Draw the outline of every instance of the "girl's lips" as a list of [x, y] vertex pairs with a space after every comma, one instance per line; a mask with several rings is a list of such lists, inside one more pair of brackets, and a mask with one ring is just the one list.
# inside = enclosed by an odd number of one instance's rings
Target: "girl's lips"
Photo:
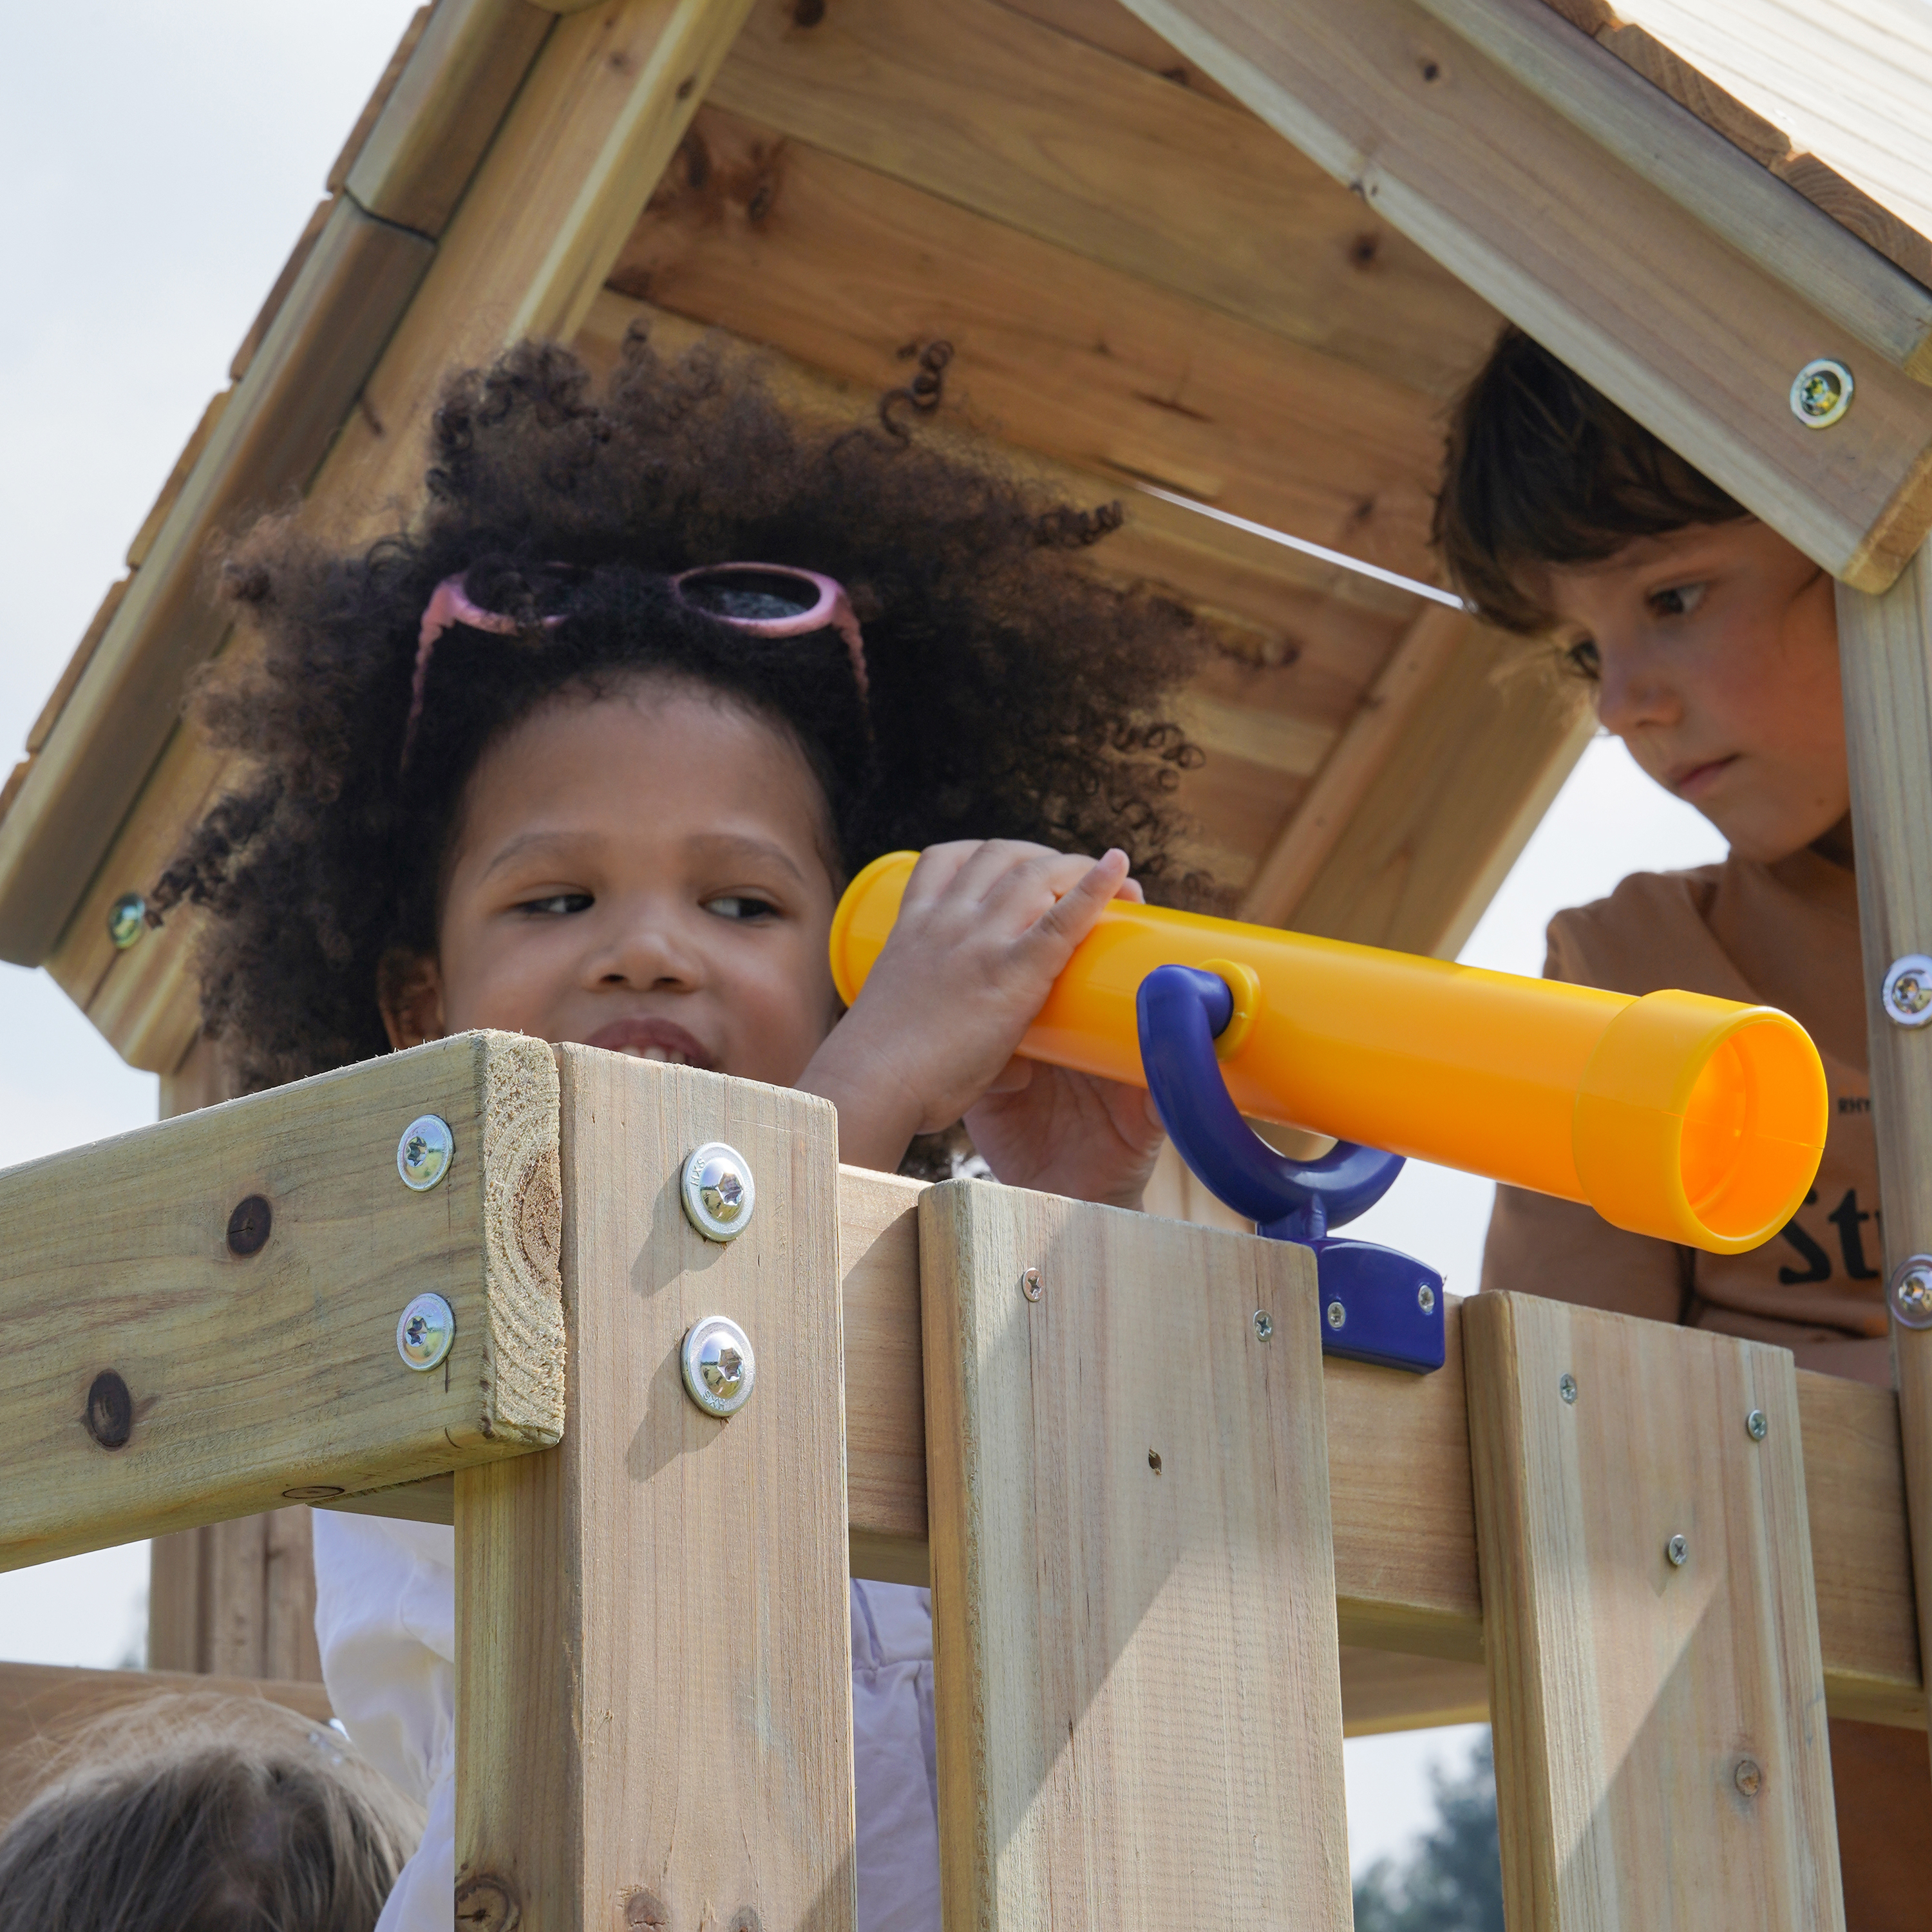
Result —
[[633, 1017], [613, 1022], [591, 1034], [584, 1044], [632, 1057], [715, 1070], [713, 1058], [688, 1031], [673, 1022], [660, 1018]]
[[1690, 800], [1707, 789], [1735, 762], [1736, 754], [1684, 767], [1671, 775], [1669, 782], [1670, 788], [1681, 796]]

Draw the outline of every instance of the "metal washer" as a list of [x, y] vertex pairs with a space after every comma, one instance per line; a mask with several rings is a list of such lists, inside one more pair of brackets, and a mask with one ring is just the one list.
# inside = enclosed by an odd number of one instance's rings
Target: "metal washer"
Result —
[[746, 1332], [728, 1316], [711, 1316], [700, 1318], [687, 1333], [680, 1350], [680, 1369], [686, 1390], [694, 1403], [707, 1414], [722, 1418], [736, 1414], [749, 1399], [756, 1379], [756, 1358]]
[[413, 1298], [399, 1316], [396, 1333], [398, 1352], [405, 1364], [412, 1370], [425, 1372], [440, 1365], [451, 1352], [455, 1334], [455, 1317], [448, 1302], [438, 1293], [424, 1292]]
[[737, 1150], [723, 1142], [710, 1142], [696, 1148], [682, 1167], [680, 1192], [685, 1214], [697, 1232], [710, 1240], [723, 1243], [735, 1239], [749, 1224], [755, 1205], [755, 1184], [750, 1165]]
[[1918, 1028], [1932, 1022], [1932, 958], [1922, 954], [1909, 954], [1895, 959], [1888, 968], [1882, 986], [1882, 1004], [1888, 1018], [1903, 1028]]
[[424, 1192], [440, 1184], [448, 1171], [454, 1152], [453, 1134], [447, 1123], [439, 1115], [430, 1114], [418, 1117], [405, 1129], [398, 1143], [396, 1160], [398, 1174], [404, 1185], [412, 1191]]

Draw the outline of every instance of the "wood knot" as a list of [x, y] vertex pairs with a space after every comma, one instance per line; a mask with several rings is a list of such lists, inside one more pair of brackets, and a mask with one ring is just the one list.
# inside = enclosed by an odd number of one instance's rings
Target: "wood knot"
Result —
[[88, 1393], [84, 1420], [88, 1434], [104, 1449], [116, 1451], [125, 1447], [130, 1438], [134, 1420], [133, 1402], [126, 1382], [118, 1373], [110, 1370], [100, 1372], [94, 1378]]
[[731, 1917], [725, 1932], [762, 1932], [761, 1920], [755, 1909], [748, 1905], [740, 1907]]
[[793, 22], [796, 26], [804, 28], [814, 28], [822, 22], [826, 12], [826, 0], [794, 0], [792, 11]]
[[670, 1922], [668, 1908], [657, 1896], [647, 1889], [640, 1888], [627, 1894], [623, 1900], [623, 1923], [628, 1932], [646, 1932], [646, 1928], [666, 1928]]
[[461, 1880], [457, 1886], [454, 1898], [454, 1917], [457, 1925], [465, 1932], [513, 1932], [520, 1921], [520, 1904], [514, 1888], [507, 1880], [493, 1874], [480, 1874]]
[[1374, 232], [1365, 231], [1355, 235], [1348, 245], [1348, 258], [1351, 265], [1358, 269], [1366, 269], [1372, 266], [1378, 258], [1381, 236]]
[[238, 1202], [232, 1212], [227, 1225], [226, 1244], [230, 1252], [241, 1258], [257, 1254], [268, 1241], [272, 1226], [272, 1210], [268, 1200], [260, 1194], [251, 1194]]

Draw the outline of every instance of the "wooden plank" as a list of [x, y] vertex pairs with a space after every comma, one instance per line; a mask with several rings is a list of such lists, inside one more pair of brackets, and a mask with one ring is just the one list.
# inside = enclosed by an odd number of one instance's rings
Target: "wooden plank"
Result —
[[[1795, 1369], [1786, 1350], [1516, 1294], [1493, 1294], [1466, 1303], [1462, 1314], [1507, 1915], [1513, 1926], [1540, 1928], [1692, 1925], [1809, 1932], [1844, 1923]], [[1745, 1426], [1754, 1412], [1768, 1423], [1759, 1441]]]
[[1490, 310], [1249, 116], [987, 0], [934, 7], [917, 0], [840, 0], [808, 31], [794, 24], [790, 0], [760, 0], [710, 94], [714, 104], [1138, 278], [1160, 285], [1308, 346], [1446, 398], [1478, 363], [1495, 332]]
[[[1932, 1252], [1932, 1029], [1902, 1028], [1885, 1012], [1881, 990], [1890, 962], [1905, 954], [1932, 952], [1932, 544], [1927, 544], [1894, 588], [1878, 598], [1840, 586], [1838, 608], [1856, 841], [1874, 1112], [1878, 1136], [1884, 1249], [1888, 1274], [1912, 1256]], [[1932, 1330], [1908, 1328], [1892, 1323], [1922, 1655], [1932, 1655]]]
[[[1243, 0], [1130, 0], [1133, 10], [1339, 178], [1358, 184], [1371, 206], [1833, 574], [1873, 590], [1889, 584], [1932, 524], [1932, 392], [1868, 352], [1845, 327], [1751, 261], [1492, 61], [1408, 0], [1312, 0], [1289, 12]], [[1835, 356], [1856, 372], [1858, 401], [1828, 432], [1809, 430], [1792, 417], [1788, 392], [1799, 369], [1818, 356]]]
[[[494, 1924], [850, 1928], [856, 1915], [842, 1346], [835, 1111], [825, 1102], [782, 1090], [567, 1046], [560, 1049], [571, 1425], [562, 1449], [457, 1477], [458, 1671], [458, 1912]], [[680, 1341], [694, 1320], [716, 1312], [738, 1320], [752, 1342], [758, 1372], [748, 1405], [723, 1423], [699, 1412], [680, 1385]], [[703, 1241], [680, 1211], [678, 1174], [693, 1148], [723, 1138], [746, 1156], [757, 1185], [752, 1219], [728, 1246]]]
[[1240, 104], [1204, 72], [1183, 59], [1174, 50], [1115, 0], [1000, 0], [1007, 8], [1161, 76], [1162, 79], [1237, 109]]
[[[203, 1112], [16, 1168], [0, 1178], [0, 1406], [9, 1418], [9, 1479], [0, 1498], [0, 1567], [10, 1568], [330, 1493], [368, 1488], [556, 1441], [562, 1423], [556, 1240], [556, 1100], [550, 1049], [517, 1035], [470, 1034]], [[416, 1373], [398, 1358], [395, 1330], [404, 1302], [433, 1288], [455, 1310], [457, 1340], [440, 1371]], [[405, 1189], [396, 1171], [397, 1141], [411, 1119], [439, 1113], [454, 1133], [457, 1153], [446, 1180], [428, 1194]], [[266, 1246], [238, 1255], [226, 1238], [232, 1210], [251, 1196], [265, 1199], [272, 1218]]]
[[132, 573], [110, 585], [75, 652], [28, 734], [24, 748], [30, 755], [37, 753], [45, 743], [130, 583]]
[[[943, 1912], [952, 1926], [1349, 1924], [1340, 1702], [1315, 1270], [1306, 1250], [970, 1181], [934, 1186], [920, 1204], [931, 1501]], [[1036, 1301], [1021, 1292], [1029, 1266], [1044, 1284]]]
[[374, 357], [427, 264], [429, 244], [364, 216], [345, 201], [337, 209], [161, 528], [0, 828], [0, 958], [37, 964], [51, 948], [173, 726], [185, 673], [212, 652], [226, 624], [206, 599], [204, 548], [211, 533], [306, 482], [336, 430]]
[[1343, 1736], [1354, 1737], [1489, 1720], [1487, 1676], [1483, 1664], [1344, 1646], [1340, 1654]]
[[1642, 30], [1605, 22], [1582, 32], [1542, 0], [1421, 0], [1429, 12], [1494, 60], [1636, 173], [1687, 208], [1762, 269], [1796, 290], [1892, 364], [1922, 380], [1932, 379], [1932, 292], [1871, 250], [1868, 237], [1848, 232], [1829, 207], [1814, 205], [1804, 178], [1767, 171], [1790, 155], [1790, 138], [1722, 92]]
[[259, 1697], [326, 1725], [332, 1714], [326, 1694], [318, 1682], [209, 1677], [164, 1670], [112, 1670], [0, 1662], [0, 1828], [4, 1828], [32, 1794], [40, 1762], [32, 1747], [43, 1744], [55, 1745], [79, 1726], [110, 1711], [166, 1694]]
[[904, 382], [906, 346], [943, 338], [953, 346], [944, 393], [962, 418], [1008, 442], [1090, 470], [1142, 477], [1413, 577], [1433, 576], [1429, 526], [1442, 447], [1438, 400], [1415, 388], [1325, 355], [776, 131], [714, 106], [703, 111], [610, 276], [612, 286], [776, 348], [806, 364], [881, 393]]

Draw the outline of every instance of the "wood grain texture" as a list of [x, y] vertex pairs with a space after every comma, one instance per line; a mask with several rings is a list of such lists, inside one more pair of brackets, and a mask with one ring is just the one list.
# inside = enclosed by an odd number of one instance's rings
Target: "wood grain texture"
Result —
[[1354, 1737], [1489, 1720], [1487, 1673], [1481, 1664], [1344, 1646], [1339, 1654], [1344, 1737]]
[[[1346, 1927], [1351, 1922], [1340, 1749], [1341, 1719], [1314, 1269], [1306, 1251], [975, 1181], [934, 1186], [920, 1204], [929, 1448], [942, 1886], [949, 1926], [1257, 1924]], [[1019, 1276], [1034, 1265], [1045, 1282], [1037, 1303], [1022, 1298]], [[1272, 1316], [1272, 1338], [1257, 1336], [1256, 1310]]]
[[[828, 1102], [779, 1089], [580, 1048], [562, 1047], [565, 1283], [570, 1329], [570, 1428], [560, 1450], [456, 1478], [458, 1657], [458, 1911], [508, 1912], [484, 1923], [541, 1927], [758, 1925], [849, 1932], [856, 1912], [836, 1114]], [[682, 1388], [678, 1349], [692, 1322], [728, 1313], [751, 1338], [758, 1371], [747, 1406], [722, 1423], [697, 1409]], [[727, 1246], [701, 1240], [681, 1211], [678, 1174], [694, 1147], [724, 1138], [745, 1155], [757, 1183], [753, 1218]]]
[[[1689, 1926], [1756, 1932], [1842, 1927], [1844, 1921], [1795, 1370], [1788, 1351], [1516, 1294], [1492, 1294], [1465, 1304], [1462, 1314], [1507, 1915], [1513, 1927], [1561, 1928]], [[1754, 1442], [1744, 1420], [1754, 1408], [1768, 1418], [1768, 1433]], [[1688, 1560], [1674, 1566], [1665, 1547], [1673, 1534], [1688, 1539]], [[1558, 1384], [1568, 1372], [1577, 1389], [1567, 1402]]]
[[[1874, 1113], [1878, 1138], [1885, 1258], [1888, 1274], [1910, 1255], [1932, 1252], [1932, 1030], [1900, 1028], [1883, 1011], [1880, 990], [1890, 962], [1905, 953], [1932, 952], [1932, 544], [1928, 544], [1897, 584], [1881, 598], [1839, 586], [1838, 611], [1856, 841]], [[1932, 1330], [1911, 1330], [1892, 1324], [1922, 1655], [1932, 1654]]]
[[1052, 244], [1442, 399], [1477, 365], [1495, 331], [1491, 310], [1251, 116], [988, 0], [932, 6], [916, 0], [840, 0], [809, 30], [794, 24], [790, 0], [760, 0], [711, 92], [713, 104]]
[[[1761, 268], [1487, 57], [1408, 0], [1325, 0], [1288, 12], [1236, 0], [1130, 0], [1136, 12], [1337, 178], [1358, 184], [1370, 206], [1834, 575], [1875, 590], [1891, 582], [1932, 524], [1932, 392], [1869, 353], [1844, 326]], [[1794, 420], [1787, 397], [1797, 370], [1821, 354], [1846, 361], [1873, 405], [1820, 434]]]
[[[9, 1418], [9, 1480], [0, 1498], [0, 1565], [11, 1567], [308, 1499], [305, 1491], [356, 1491], [556, 1441], [562, 1423], [562, 1321], [558, 1304], [556, 1073], [547, 1046], [516, 1036], [470, 1034], [183, 1118], [14, 1169], [0, 1179], [0, 1406]], [[458, 1338], [442, 1370], [418, 1374], [398, 1358], [394, 1328], [409, 1295], [431, 1288], [454, 1309]], [[411, 1193], [397, 1177], [394, 1149], [410, 1120], [436, 1112], [451, 1125], [458, 1150], [446, 1180], [429, 1193]], [[251, 1194], [266, 1198], [274, 1219], [266, 1246], [243, 1258], [226, 1241], [231, 1210]]]
[[314, 1624], [316, 1594], [309, 1509], [296, 1506], [158, 1536], [151, 1546], [147, 1660], [151, 1669], [320, 1683], [322, 1672]]

